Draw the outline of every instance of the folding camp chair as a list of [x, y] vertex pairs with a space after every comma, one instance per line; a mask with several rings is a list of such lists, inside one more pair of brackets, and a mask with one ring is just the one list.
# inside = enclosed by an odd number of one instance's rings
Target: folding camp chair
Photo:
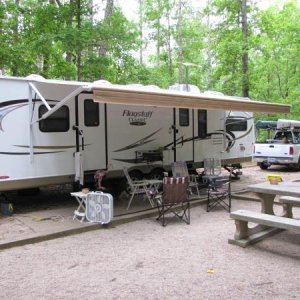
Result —
[[231, 208], [231, 192], [230, 179], [229, 177], [219, 176], [214, 176], [216, 177], [211, 177], [209, 178], [207, 191], [208, 192], [207, 205], [207, 212], [211, 211], [214, 208], [218, 205], [219, 205], [229, 212], [230, 212]]
[[[188, 177], [180, 177], [176, 178], [170, 177], [164, 177], [163, 182], [163, 190], [162, 194], [156, 196], [155, 198], [157, 201], [158, 215], [157, 220], [163, 225], [161, 226], [166, 226], [172, 218], [177, 218], [190, 225], [190, 203], [188, 193], [188, 183], [189, 185]], [[167, 222], [166, 216], [167, 214], [170, 215]]]
[[135, 195], [142, 194], [144, 194], [149, 201], [151, 206], [154, 207], [154, 203], [152, 199], [153, 198], [152, 194], [154, 193], [158, 193], [158, 189], [162, 182], [161, 180], [149, 180], [133, 181], [130, 176], [128, 172], [127, 168], [123, 168], [123, 171], [128, 182], [130, 188], [129, 189], [131, 196], [128, 203], [127, 210], [128, 210]]
[[199, 199], [200, 197], [199, 188], [198, 175], [190, 175], [187, 167], [186, 162], [180, 161], [176, 162], [173, 162], [172, 165], [172, 171], [173, 177], [187, 177], [188, 179], [189, 184], [188, 184], [191, 194], [194, 189]]

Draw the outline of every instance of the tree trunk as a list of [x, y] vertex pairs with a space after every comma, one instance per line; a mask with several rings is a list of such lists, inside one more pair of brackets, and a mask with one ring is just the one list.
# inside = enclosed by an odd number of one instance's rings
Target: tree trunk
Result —
[[170, 15], [170, 11], [169, 9], [167, 13], [168, 27], [168, 38], [167, 42], [168, 52], [168, 66], [170, 78], [174, 77], [173, 76], [173, 61], [172, 56], [171, 39], [171, 32]]
[[144, 20], [143, 15], [144, 11], [143, 6], [143, 0], [139, 0], [139, 27], [140, 35], [141, 45], [139, 51], [139, 61], [142, 66], [143, 63], [143, 22]]
[[206, 51], [207, 57], [207, 89], [210, 90], [212, 89], [212, 58], [211, 39], [211, 25], [210, 20], [211, 6], [211, 2], [212, 1], [208, 0], [207, 5], [207, 47]]
[[178, 38], [177, 42], [178, 46], [178, 64], [179, 72], [178, 76], [179, 84], [182, 84], [183, 82], [183, 65], [182, 67], [183, 59], [183, 45], [182, 26], [182, 0], [179, 0], [178, 7], [178, 22], [177, 24]]
[[248, 33], [247, 12], [247, 0], [242, 0], [241, 3], [242, 24], [243, 40], [242, 49], [243, 47], [242, 58], [242, 68], [243, 72], [242, 77], [242, 93], [244, 97], [249, 97], [249, 87], [248, 66]]
[[[20, 15], [19, 14], [19, 10], [20, 0], [15, 0], [15, 4], [17, 8], [18, 8], [16, 13], [14, 17], [14, 21], [12, 30], [13, 32], [13, 40], [14, 45], [17, 45], [18, 43], [19, 37], [19, 33], [18, 28]], [[17, 60], [15, 61], [13, 61], [11, 69], [13, 77], [18, 75], [18, 71]]]
[[[105, 14], [103, 22], [107, 24], [109, 27], [111, 24], [111, 22], [110, 17], [112, 16], [114, 5], [114, 0], [107, 0], [105, 11]], [[99, 48], [99, 55], [102, 56], [106, 57], [107, 56], [108, 44], [106, 41], [103, 41], [101, 46]]]
[[[69, 16], [66, 22], [67, 22], [67, 26], [68, 28], [72, 28], [73, 24], [74, 12], [74, 0], [70, 0], [69, 2], [70, 10]], [[72, 62], [72, 60], [73, 56], [71, 52], [67, 51], [66, 56], [66, 61], [70, 63]], [[70, 77], [66, 76], [67, 81], [68, 80], [71, 79]]]
[[[79, 43], [77, 50], [77, 59], [76, 63], [77, 67], [77, 80], [81, 81], [81, 62], [82, 48], [80, 44]], [[77, 25], [78, 33], [80, 32], [81, 28], [81, 0], [77, 0], [77, 11], [76, 15], [77, 21]]]
[[160, 22], [160, 18], [158, 18], [157, 21], [156, 38], [156, 66], [159, 67], [160, 65], [160, 47], [161, 41], [160, 43], [161, 37], [160, 31], [161, 27]]

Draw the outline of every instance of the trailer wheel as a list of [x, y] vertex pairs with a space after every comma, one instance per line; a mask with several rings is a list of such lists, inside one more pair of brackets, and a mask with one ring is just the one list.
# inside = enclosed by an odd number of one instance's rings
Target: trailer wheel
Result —
[[144, 177], [143, 173], [140, 171], [137, 170], [133, 170], [129, 172], [129, 176], [131, 177], [132, 181], [138, 181], [143, 179]]
[[262, 170], [267, 170], [269, 166], [269, 165], [264, 162], [261, 162], [263, 163], [259, 163], [261, 164], [259, 165]]
[[154, 180], [162, 180], [163, 178], [163, 172], [165, 172], [165, 170], [161, 168], [156, 168], [152, 170], [149, 175], [149, 179]]
[[40, 194], [40, 188], [26, 188], [28, 189], [24, 189], [18, 190], [18, 194], [21, 196], [35, 196]]

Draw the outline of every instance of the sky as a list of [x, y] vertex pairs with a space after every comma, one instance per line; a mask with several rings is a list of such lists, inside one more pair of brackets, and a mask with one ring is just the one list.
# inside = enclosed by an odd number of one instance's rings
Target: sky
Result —
[[[125, 15], [128, 19], [135, 20], [137, 19], [138, 4], [138, 0], [125, 0], [127, 1], [121, 0], [117, 0], [116, 2], [122, 9]], [[257, 3], [260, 9], [265, 9], [271, 6], [272, 5], [278, 4], [280, 8], [286, 1], [287, 0], [257, 0]], [[200, 8], [204, 6], [205, 6], [206, 2], [205, 0], [191, 0], [192, 4], [195, 8]], [[102, 2], [102, 0], [94, 0], [95, 4], [97, 2]], [[300, 6], [300, 0], [297, 0], [297, 1]]]
[[[123, 11], [125, 16], [130, 20], [137, 21], [138, 19], [138, 0], [116, 0], [115, 3], [122, 8]], [[266, 9], [272, 5], [278, 4], [279, 8], [280, 7], [288, 0], [256, 0], [257, 4], [260, 9]], [[192, 4], [195, 8], [200, 8], [206, 5], [206, 0], [190, 0]], [[94, 5], [99, 5], [102, 10], [104, 11], [106, 1], [102, 0], [93, 0]], [[300, 0], [297, 0], [297, 1], [300, 7]]]

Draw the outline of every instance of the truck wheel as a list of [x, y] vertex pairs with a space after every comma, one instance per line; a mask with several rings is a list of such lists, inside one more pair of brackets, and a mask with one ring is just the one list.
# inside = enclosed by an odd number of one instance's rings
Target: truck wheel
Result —
[[298, 160], [298, 163], [293, 165], [293, 167], [291, 167], [295, 170], [300, 170], [300, 157]]
[[263, 170], [267, 170], [269, 166], [269, 165], [263, 162], [261, 163], [260, 164], [260, 168]]

